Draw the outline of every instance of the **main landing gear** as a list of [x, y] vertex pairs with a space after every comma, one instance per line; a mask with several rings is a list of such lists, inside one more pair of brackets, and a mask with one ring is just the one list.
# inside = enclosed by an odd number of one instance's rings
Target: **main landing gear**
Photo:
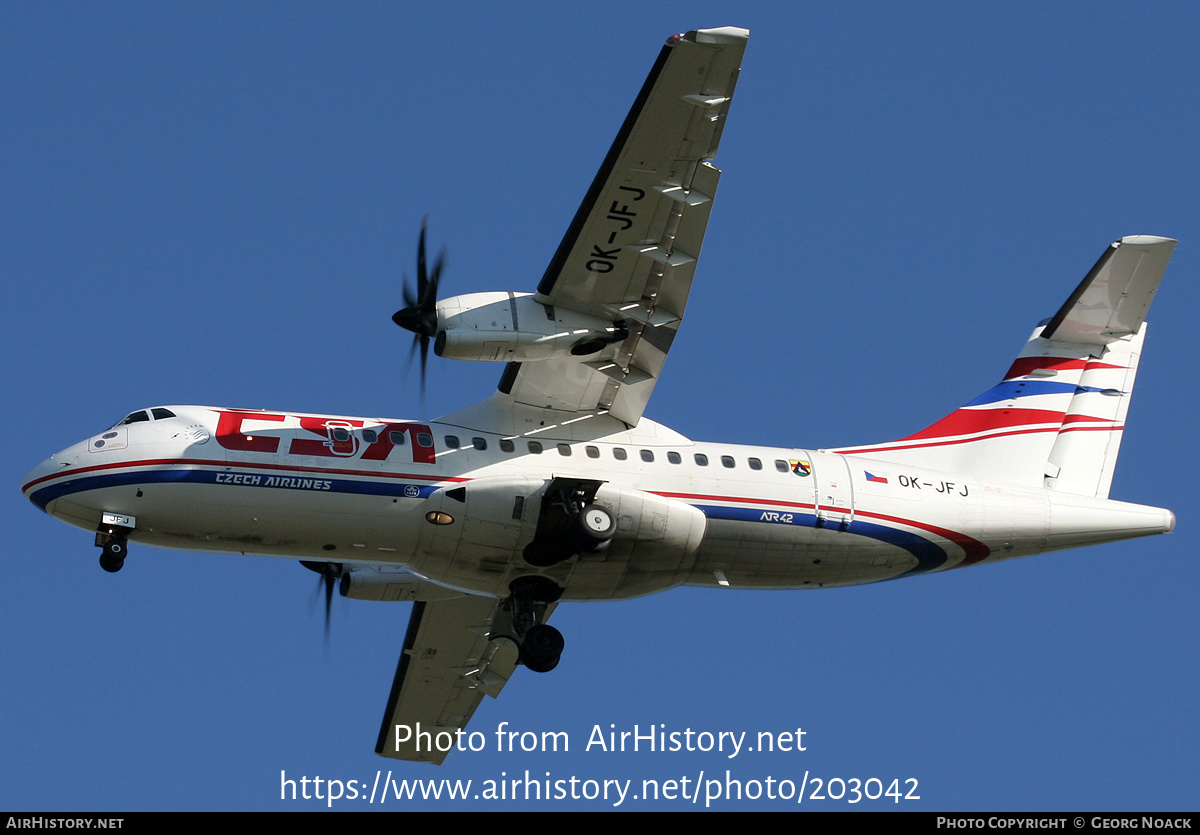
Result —
[[116, 526], [102, 526], [96, 533], [95, 544], [102, 549], [99, 561], [101, 567], [105, 572], [114, 573], [120, 571], [128, 552], [128, 537], [129, 529]]
[[[559, 564], [579, 554], [595, 554], [608, 548], [617, 530], [617, 522], [611, 510], [595, 502], [597, 492], [604, 482], [596, 480], [560, 477], [552, 480], [542, 497], [535, 536], [523, 550], [524, 560], [531, 566], [545, 568]], [[561, 597], [563, 589], [549, 578], [531, 575], [515, 579], [509, 586], [511, 595], [503, 602], [501, 612], [507, 614], [507, 620], [500, 618], [492, 637], [507, 637], [518, 646], [520, 663], [537, 672], [548, 672], [558, 665], [564, 645], [563, 635], [545, 622], [548, 609]]]
[[562, 593], [562, 588], [548, 578], [536, 576], [519, 577], [510, 584], [510, 596], [502, 603], [502, 612], [508, 614], [507, 623], [499, 624], [492, 637], [508, 637], [518, 645], [519, 662], [535, 672], [548, 672], [557, 666], [564, 646], [564, 638], [558, 630], [544, 622], [547, 607], [557, 601]]
[[577, 554], [589, 554], [601, 552], [608, 547], [617, 529], [617, 524], [612, 512], [602, 505], [593, 503], [601, 481], [557, 477], [550, 484], [543, 497], [535, 538], [524, 548], [524, 558], [531, 566], [548, 567], [562, 562]]

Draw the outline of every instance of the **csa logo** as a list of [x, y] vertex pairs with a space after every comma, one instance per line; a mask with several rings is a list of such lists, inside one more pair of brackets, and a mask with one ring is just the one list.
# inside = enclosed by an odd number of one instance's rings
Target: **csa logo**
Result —
[[790, 460], [789, 462], [792, 470], [795, 474], [802, 477], [808, 477], [811, 473], [811, 465], [809, 461]]

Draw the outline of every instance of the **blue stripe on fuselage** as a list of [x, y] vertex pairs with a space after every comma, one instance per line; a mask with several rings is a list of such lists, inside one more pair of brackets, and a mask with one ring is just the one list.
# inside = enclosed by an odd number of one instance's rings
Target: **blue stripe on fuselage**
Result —
[[41, 488], [30, 494], [30, 500], [44, 511], [49, 502], [65, 496], [92, 490], [123, 486], [177, 483], [211, 484], [334, 493], [344, 493], [413, 498], [426, 498], [439, 488], [435, 486], [397, 482], [382, 482], [320, 477], [304, 474], [214, 471], [195, 469], [169, 469], [107, 473], [62, 481]]
[[[217, 471], [198, 469], [160, 469], [105, 473], [62, 481], [42, 487], [30, 494], [30, 500], [44, 511], [50, 502], [62, 497], [93, 490], [124, 486], [159, 484], [207, 484], [334, 493], [416, 498], [425, 499], [441, 487], [424, 484], [372, 481], [274, 473]], [[695, 505], [707, 518], [769, 524], [781, 524], [841, 531], [880, 541], [901, 548], [914, 556], [919, 564], [899, 577], [924, 573], [941, 567], [949, 560], [946, 551], [935, 543], [911, 532], [857, 519], [847, 525], [820, 519], [811, 512], [780, 511], [751, 507], [731, 507], [716, 505]]]
[[766, 511], [760, 508], [705, 505], [697, 505], [707, 518], [773, 524], [781, 524], [815, 528], [822, 527], [837, 531], [842, 531], [880, 541], [906, 550], [917, 559], [918, 565], [897, 577], [904, 577], [927, 572], [942, 567], [949, 558], [945, 550], [936, 544], [914, 533], [856, 519], [844, 527], [837, 523], [830, 523], [811, 513]]

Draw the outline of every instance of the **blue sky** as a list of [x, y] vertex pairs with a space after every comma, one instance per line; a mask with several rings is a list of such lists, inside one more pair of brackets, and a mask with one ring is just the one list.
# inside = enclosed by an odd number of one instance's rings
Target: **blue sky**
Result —
[[[13, 535], [0, 596], [0, 808], [43, 810], [303, 809], [324, 804], [280, 801], [280, 774], [371, 782], [380, 767], [399, 778], [497, 779], [501, 772], [559, 779], [675, 779], [730, 774], [736, 779], [917, 778], [920, 810], [1181, 810], [1197, 805], [1196, 527], [1200, 502], [1187, 455], [1196, 432], [1197, 188], [1200, 11], [1193, 3], [1109, 4], [667, 3], [556, 4], [401, 4], [7, 5], [0, 14], [0, 145], [5, 149], [0, 211], [0, 269], [6, 281], [3, 500]], [[406, 366], [409, 337], [389, 322], [426, 213], [433, 245], [450, 248], [445, 293], [534, 288], [665, 37], [677, 31], [741, 25], [753, 32], [717, 164], [725, 171], [684, 325], [646, 414], [695, 439], [817, 448], [889, 440], [925, 426], [995, 383], [1036, 322], [1053, 313], [1112, 239], [1152, 233], [1181, 240], [1156, 303], [1112, 497], [1172, 508], [1180, 520], [1172, 535], [873, 586], [816, 592], [723, 592], [688, 589], [621, 603], [562, 606], [554, 619], [568, 641], [561, 667], [544, 677], [521, 670], [498, 701], [486, 700], [470, 728], [568, 732], [572, 752], [453, 755], [442, 769], [381, 760], [372, 750], [408, 617], [408, 606], [337, 600], [326, 651], [313, 576], [294, 562], [135, 548], [120, 575], [102, 573], [89, 535], [40, 514], [18, 492], [20, 476], [38, 461], [144, 405], [183, 403], [431, 419], [489, 394], [501, 369], [433, 359], [425, 402]], [[592, 727], [664, 725], [667, 730], [805, 732], [806, 752], [726, 758], [714, 753], [608, 754], [583, 750]], [[506, 802], [467, 808], [608, 808], [606, 802]], [[381, 808], [463, 809], [446, 801]], [[886, 808], [829, 801], [806, 808]]]

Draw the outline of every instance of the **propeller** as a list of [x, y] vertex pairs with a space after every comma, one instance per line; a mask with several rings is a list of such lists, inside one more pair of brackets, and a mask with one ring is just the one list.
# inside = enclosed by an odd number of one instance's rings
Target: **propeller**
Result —
[[426, 268], [426, 217], [422, 222], [418, 245], [417, 284], [415, 295], [410, 289], [406, 272], [403, 281], [403, 296], [405, 307], [393, 314], [392, 319], [395, 324], [415, 334], [410, 355], [410, 365], [414, 351], [420, 346], [421, 390], [424, 395], [427, 358], [430, 338], [437, 336], [437, 315], [436, 306], [440, 276], [445, 263], [445, 248], [439, 253], [430, 272]]
[[323, 583], [325, 600], [325, 617], [324, 622], [326, 643], [328, 643], [330, 631], [331, 608], [334, 588], [343, 573], [343, 565], [339, 563], [299, 560], [302, 566], [320, 575], [318, 590]]

